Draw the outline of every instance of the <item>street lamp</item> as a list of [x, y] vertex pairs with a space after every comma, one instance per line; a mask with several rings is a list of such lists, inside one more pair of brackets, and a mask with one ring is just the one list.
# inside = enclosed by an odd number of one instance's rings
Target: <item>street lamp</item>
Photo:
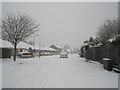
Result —
[[40, 51], [41, 47], [41, 41], [39, 36], [39, 57], [40, 59], [41, 49]]
[[[35, 51], [36, 53], [35, 48], [35, 37], [40, 35], [36, 34], [34, 34], [33, 42], [33, 46], [34, 54], [35, 55]], [[34, 57], [34, 56], [33, 56], [33, 57]]]

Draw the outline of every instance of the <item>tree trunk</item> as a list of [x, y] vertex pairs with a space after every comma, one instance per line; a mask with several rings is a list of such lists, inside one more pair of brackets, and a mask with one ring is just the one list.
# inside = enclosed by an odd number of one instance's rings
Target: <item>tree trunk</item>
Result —
[[16, 47], [17, 45], [15, 43], [14, 50], [14, 61], [16, 61], [16, 49], [17, 51]]

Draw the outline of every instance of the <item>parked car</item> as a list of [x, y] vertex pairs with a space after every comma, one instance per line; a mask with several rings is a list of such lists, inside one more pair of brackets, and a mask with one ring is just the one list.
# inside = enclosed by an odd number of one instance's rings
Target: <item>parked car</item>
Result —
[[25, 52], [20, 54], [20, 58], [32, 58], [33, 56], [33, 54], [29, 52]]
[[68, 58], [68, 52], [64, 50], [62, 52], [61, 50], [60, 57], [61, 58]]

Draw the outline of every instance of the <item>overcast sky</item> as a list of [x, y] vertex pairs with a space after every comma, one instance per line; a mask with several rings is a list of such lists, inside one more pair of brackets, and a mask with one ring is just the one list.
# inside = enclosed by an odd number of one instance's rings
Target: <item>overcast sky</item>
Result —
[[[11, 12], [16, 13], [19, 11], [20, 13], [24, 13], [31, 16], [37, 23], [40, 23], [39, 31], [38, 35], [39, 33], [42, 45], [50, 45], [55, 44], [61, 46], [68, 45], [73, 48], [73, 47], [77, 47], [79, 48], [83, 43], [83, 41], [89, 39], [89, 37], [93, 36], [94, 37], [96, 36], [96, 32], [98, 32], [98, 29], [101, 24], [104, 23], [104, 20], [109, 19], [114, 19], [118, 17], [118, 3], [112, 2], [102, 2], [104, 3], [96, 2], [98, 3], [92, 2], [85, 2], [87, 3], [79, 2], [74, 2], [76, 3], [71, 2], [61, 3], [63, 2], [57, 3], [59, 2], [55, 3], [51, 2], [50, 3], [46, 2], [40, 2], [36, 3], [30, 2], [32, 3], [26, 2], [28, 3], [23, 2], [23, 3], [18, 2], [14, 3], [12, 2], [8, 2], [10, 3], [3, 3], [2, 6], [2, 12], [3, 18], [7, 13]], [[38, 39], [38, 37], [35, 38]], [[38, 41], [37, 39], [36, 42]]]

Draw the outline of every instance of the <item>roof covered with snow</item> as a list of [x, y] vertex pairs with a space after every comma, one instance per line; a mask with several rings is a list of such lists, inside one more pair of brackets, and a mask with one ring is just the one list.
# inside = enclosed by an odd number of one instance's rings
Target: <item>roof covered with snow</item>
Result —
[[13, 46], [10, 42], [3, 40], [0, 39], [0, 47], [5, 48], [13, 48]]
[[33, 46], [28, 44], [24, 42], [20, 42], [17, 47], [18, 48], [22, 48], [29, 49], [30, 47], [33, 48]]
[[[10, 42], [3, 40], [0, 39], [0, 44], [1, 46], [0, 47], [5, 48], [13, 48], [13, 46]], [[20, 42], [17, 46], [17, 48], [24, 48], [29, 49], [29, 47], [33, 48], [33, 46], [28, 44], [24, 42]]]
[[44, 50], [55, 51], [56, 51], [56, 50], [49, 47], [42, 47], [39, 49]]

